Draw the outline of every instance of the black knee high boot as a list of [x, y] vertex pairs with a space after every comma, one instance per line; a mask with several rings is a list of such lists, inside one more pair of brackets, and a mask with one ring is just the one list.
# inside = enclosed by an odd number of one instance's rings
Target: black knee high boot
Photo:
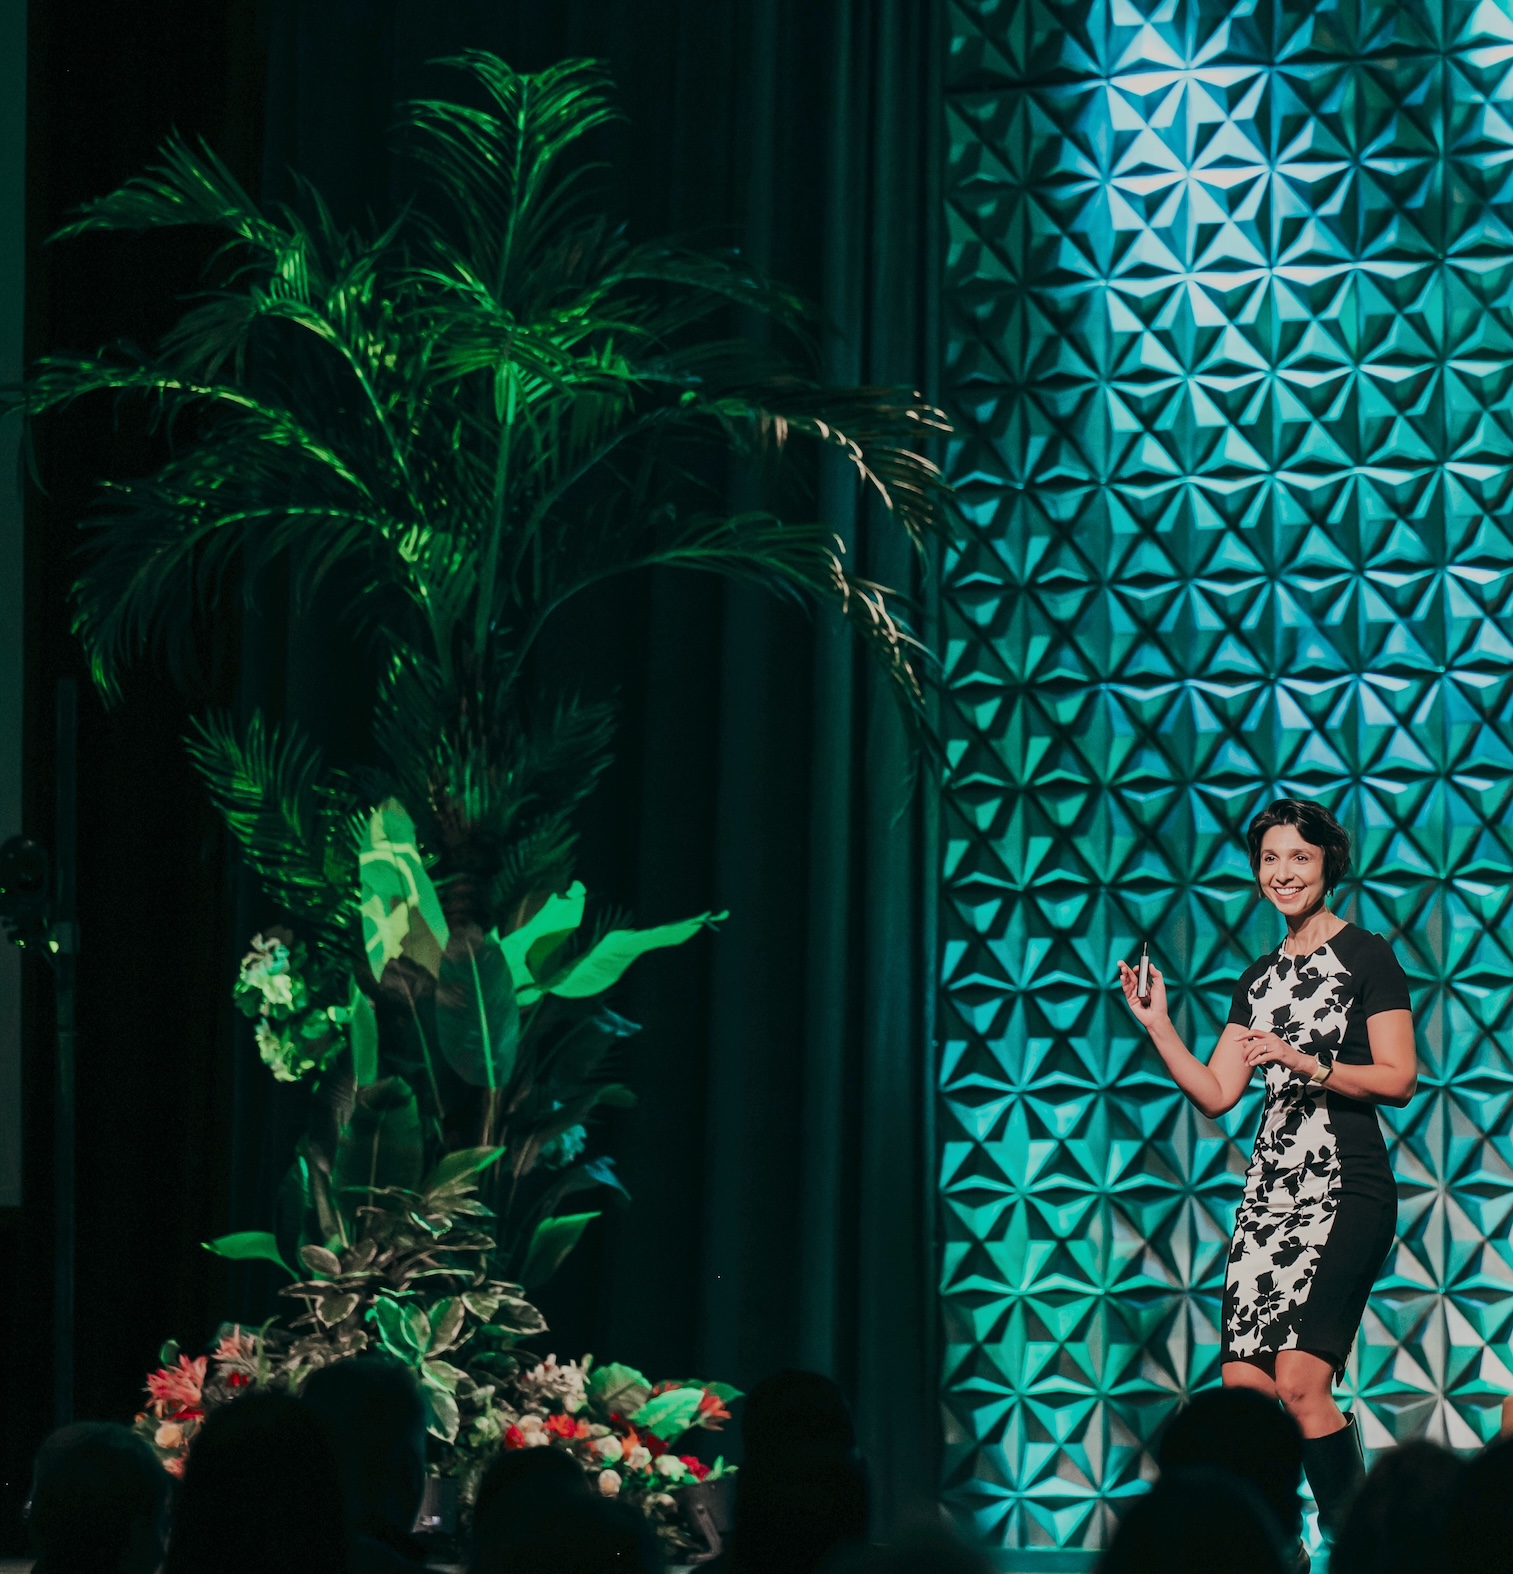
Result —
[[1344, 1428], [1322, 1437], [1304, 1439], [1302, 1444], [1304, 1470], [1318, 1507], [1320, 1526], [1327, 1540], [1333, 1543], [1341, 1527], [1351, 1499], [1365, 1475], [1363, 1455], [1357, 1426], [1353, 1415], [1347, 1414]]

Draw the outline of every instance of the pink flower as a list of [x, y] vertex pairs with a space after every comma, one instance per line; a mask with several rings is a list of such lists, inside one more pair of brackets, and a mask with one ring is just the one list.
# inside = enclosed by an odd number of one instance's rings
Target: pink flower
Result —
[[202, 1392], [208, 1361], [204, 1356], [192, 1360], [180, 1354], [175, 1367], [165, 1367], [148, 1375], [146, 1384], [153, 1408], [159, 1416], [170, 1415], [176, 1417], [201, 1414]]
[[257, 1357], [257, 1343], [254, 1337], [243, 1332], [239, 1325], [233, 1325], [223, 1333], [212, 1357], [216, 1362], [242, 1368], [254, 1365]]

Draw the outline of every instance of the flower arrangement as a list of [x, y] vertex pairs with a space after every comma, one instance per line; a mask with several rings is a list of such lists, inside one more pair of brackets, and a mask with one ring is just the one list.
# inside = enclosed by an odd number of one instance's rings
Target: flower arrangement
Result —
[[[652, 1383], [634, 1368], [616, 1362], [596, 1366], [591, 1356], [560, 1363], [553, 1353], [531, 1366], [515, 1362], [512, 1375], [499, 1382], [448, 1363], [450, 1388], [467, 1417], [456, 1431], [450, 1464], [468, 1503], [488, 1462], [500, 1451], [552, 1446], [572, 1456], [602, 1495], [625, 1498], [646, 1515], [673, 1555], [703, 1550], [684, 1522], [677, 1495], [682, 1489], [724, 1476], [729, 1470], [721, 1457], [711, 1466], [691, 1453], [678, 1453], [677, 1440], [696, 1428], [714, 1430], [731, 1417], [726, 1405], [739, 1394], [727, 1385], [692, 1380]], [[259, 1387], [296, 1392], [314, 1365], [309, 1344], [274, 1328], [252, 1332], [228, 1324], [210, 1353], [191, 1359], [170, 1342], [161, 1352], [161, 1367], [146, 1377], [147, 1406], [135, 1419], [135, 1428], [174, 1477], [182, 1475], [194, 1438], [208, 1413]], [[453, 1353], [460, 1322], [444, 1309], [444, 1349]], [[375, 1347], [389, 1348], [389, 1319], [377, 1316]], [[433, 1328], [425, 1328], [426, 1365], [435, 1365]]]

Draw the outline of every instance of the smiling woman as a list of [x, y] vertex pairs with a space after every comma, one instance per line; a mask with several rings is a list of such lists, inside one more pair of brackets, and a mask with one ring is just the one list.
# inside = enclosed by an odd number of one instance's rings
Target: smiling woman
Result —
[[1412, 1019], [1405, 977], [1386, 941], [1332, 914], [1327, 898], [1349, 868], [1349, 837], [1326, 808], [1307, 801], [1282, 799], [1255, 817], [1248, 830], [1249, 859], [1260, 891], [1286, 920], [1284, 941], [1248, 968], [1235, 985], [1228, 1022], [1206, 1066], [1186, 1049], [1168, 1017], [1164, 979], [1153, 969], [1149, 1003], [1143, 1003], [1135, 971], [1119, 964], [1125, 996], [1180, 1088], [1205, 1115], [1216, 1116], [1234, 1107], [1258, 1066], [1266, 1080], [1265, 1108], [1232, 1238], [1224, 1300], [1223, 1379], [1226, 1386], [1254, 1387], [1283, 1403], [1304, 1433], [1305, 1464], [1324, 1525], [1330, 1530], [1362, 1471], [1356, 1426], [1334, 1403], [1330, 1384], [1343, 1370], [1371, 1288], [1393, 1243], [1396, 1189], [1373, 1104], [1406, 1104], [1417, 1084]]

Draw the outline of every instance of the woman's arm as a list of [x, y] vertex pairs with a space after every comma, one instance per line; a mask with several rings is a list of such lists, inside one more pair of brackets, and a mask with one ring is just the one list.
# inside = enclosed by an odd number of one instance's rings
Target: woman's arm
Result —
[[1194, 1106], [1211, 1118], [1226, 1112], [1237, 1103], [1252, 1073], [1245, 1057], [1244, 1042], [1250, 1030], [1234, 1024], [1227, 1025], [1207, 1065], [1199, 1061], [1184, 1045], [1168, 1016], [1164, 977], [1156, 967], [1151, 969], [1151, 1005], [1142, 1006], [1137, 994], [1138, 979], [1133, 969], [1120, 961], [1120, 981], [1131, 1012], [1145, 1028], [1174, 1082]]
[[[1357, 1100], [1400, 1107], [1408, 1104], [1416, 1090], [1417, 1069], [1412, 1016], [1409, 1010], [1397, 1009], [1375, 1014], [1366, 1020], [1371, 1065], [1346, 1064], [1336, 1056], [1332, 1072], [1325, 1085], [1329, 1090]], [[1318, 1067], [1317, 1057], [1302, 1052], [1270, 1032], [1245, 1034], [1244, 1053], [1249, 1068], [1273, 1062], [1283, 1064], [1304, 1077], [1311, 1077]]]

